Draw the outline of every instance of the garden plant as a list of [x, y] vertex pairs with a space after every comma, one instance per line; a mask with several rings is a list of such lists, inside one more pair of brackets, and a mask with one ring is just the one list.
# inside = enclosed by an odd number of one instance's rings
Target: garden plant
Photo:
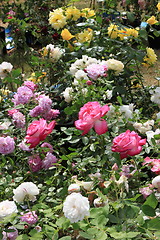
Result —
[[[146, 85], [141, 70], [142, 66], [147, 70], [156, 63], [157, 57], [154, 48], [150, 46], [149, 38], [156, 41], [159, 36], [160, 1], [121, 1], [108, 1], [88, 3], [88, 7], [79, 7], [78, 2], [72, 1], [68, 2], [44, 0], [34, 1], [27, 1], [3, 1], [1, 8], [1, 19], [5, 26], [5, 38], [0, 38], [0, 45], [2, 49], [0, 57], [0, 239], [7, 240], [80, 240], [110, 240], [119, 239], [123, 240], [160, 239], [160, 87], [157, 77], [157, 85]], [[133, 26], [138, 18], [139, 23]], [[156, 48], [160, 47], [157, 43]]]

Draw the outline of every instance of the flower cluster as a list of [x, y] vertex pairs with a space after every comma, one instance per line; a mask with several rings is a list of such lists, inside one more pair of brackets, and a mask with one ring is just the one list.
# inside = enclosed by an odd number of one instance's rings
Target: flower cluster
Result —
[[147, 67], [148, 67], [154, 64], [157, 60], [157, 56], [152, 48], [147, 47], [146, 50], [146, 55], [143, 60], [144, 61], [143, 65]]
[[95, 14], [94, 10], [87, 8], [80, 10], [73, 6], [74, 7], [69, 7], [65, 9], [60, 8], [53, 10], [55, 11], [50, 12], [49, 17], [49, 22], [54, 29], [58, 30], [62, 28], [66, 25], [67, 25], [68, 21], [77, 21], [80, 17], [89, 18], [94, 16]]
[[144, 160], [143, 165], [142, 163], [143, 167], [145, 165], [152, 166], [151, 171], [157, 174], [160, 174], [160, 159], [152, 159], [148, 157], [147, 156]]
[[48, 45], [42, 49], [42, 55], [44, 56], [48, 56], [51, 61], [54, 62], [59, 60], [64, 52], [65, 51], [59, 48], [60, 47], [56, 47], [52, 44], [50, 44]]
[[135, 29], [129, 28], [123, 27], [125, 28], [120, 28], [120, 27], [114, 24], [111, 24], [108, 28], [108, 36], [113, 39], [119, 38], [121, 40], [127, 39], [131, 37], [137, 38], [138, 36], [138, 31]]

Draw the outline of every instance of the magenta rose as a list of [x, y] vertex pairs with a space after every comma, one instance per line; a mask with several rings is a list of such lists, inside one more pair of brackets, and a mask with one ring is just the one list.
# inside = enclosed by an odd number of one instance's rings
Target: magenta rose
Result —
[[104, 105], [103, 107], [97, 102], [88, 102], [82, 107], [81, 108], [79, 114], [79, 120], [75, 121], [75, 124], [76, 128], [83, 131], [82, 135], [86, 135], [93, 126], [95, 130], [98, 135], [105, 134], [103, 133], [107, 132], [108, 128], [106, 120], [105, 120], [100, 117], [103, 117], [109, 110], [109, 109], [108, 105]]
[[133, 131], [127, 130], [126, 132], [122, 133], [118, 136], [113, 139], [113, 143], [112, 150], [114, 152], [119, 152], [120, 154], [121, 159], [125, 158], [129, 156], [133, 156], [139, 154], [142, 150], [142, 145], [145, 145], [146, 143], [146, 139], [141, 139], [141, 138], [137, 133]]
[[29, 126], [27, 130], [27, 136], [24, 138], [27, 139], [26, 143], [30, 144], [30, 148], [33, 148], [37, 146], [40, 142], [41, 141], [43, 141], [47, 136], [48, 135], [52, 132], [55, 126], [56, 122], [57, 121], [53, 121], [48, 124], [47, 124], [46, 120], [42, 119], [38, 120], [36, 120], [32, 122]]

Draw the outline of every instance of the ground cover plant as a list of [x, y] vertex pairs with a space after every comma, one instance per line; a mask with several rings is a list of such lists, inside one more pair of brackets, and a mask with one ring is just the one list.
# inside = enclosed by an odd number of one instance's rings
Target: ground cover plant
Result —
[[[52, 3], [48, 1], [35, 1], [34, 8], [29, 7], [34, 3], [30, 0], [23, 4], [17, 3], [4, 4], [2, 19], [7, 24], [13, 40], [9, 44], [2, 40], [0, 44], [3, 48], [7, 47], [7, 54], [1, 53], [0, 74], [0, 205], [0, 238], [13, 240], [44, 239], [61, 240], [82, 239], [160, 239], [160, 213], [159, 209], [160, 189], [160, 91], [158, 75], [156, 85], [146, 85], [141, 71], [142, 67], [147, 71], [157, 62], [157, 56], [154, 49], [150, 47], [148, 40], [149, 34], [147, 26], [151, 28], [159, 24], [159, 2], [154, 5], [155, 17], [147, 15], [145, 23], [138, 27], [133, 27], [129, 24], [124, 22], [124, 14], [117, 14], [116, 3], [112, 1], [108, 7], [101, 6], [96, 9], [86, 8], [79, 8], [73, 4]], [[135, 9], [141, 2], [134, 2]], [[135, 13], [133, 8], [131, 14]]]

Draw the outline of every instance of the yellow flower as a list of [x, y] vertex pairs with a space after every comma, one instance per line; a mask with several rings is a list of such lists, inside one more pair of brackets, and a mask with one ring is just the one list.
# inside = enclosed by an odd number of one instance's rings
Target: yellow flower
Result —
[[158, 11], [160, 11], [160, 1], [157, 5]]
[[0, 102], [4, 101], [3, 100], [3, 96], [4, 97], [8, 96], [11, 91], [7, 89], [2, 88], [1, 90], [0, 88]]
[[117, 25], [113, 24], [111, 24], [108, 28], [108, 32], [109, 38], [110, 36], [113, 40], [114, 39], [118, 37], [118, 30], [119, 32]]
[[79, 19], [81, 15], [81, 14], [80, 10], [75, 7], [69, 7], [68, 9], [67, 7], [65, 14], [66, 14], [66, 18], [69, 19], [71, 19], [75, 21]]
[[95, 16], [95, 11], [90, 9], [91, 8], [85, 8], [80, 11], [82, 11], [81, 14], [82, 17], [89, 18]]
[[151, 16], [153, 17], [150, 17], [147, 21], [148, 24], [152, 25], [158, 22], [155, 18], [155, 16]]
[[64, 16], [63, 11], [60, 7], [59, 9], [54, 10], [54, 11], [49, 13], [49, 22], [52, 26], [54, 29], [59, 30], [59, 29], [64, 27], [67, 23], [66, 21], [66, 17]]
[[93, 30], [89, 28], [88, 29], [81, 32], [76, 35], [76, 37], [78, 41], [78, 42], [82, 43], [86, 42], [90, 42], [92, 40], [93, 36]]
[[127, 30], [127, 34], [128, 36], [132, 36], [136, 38], [138, 37], [138, 31], [134, 29], [130, 28], [127, 28], [129, 29], [125, 29]]
[[63, 40], [67, 40], [68, 41], [74, 37], [69, 31], [68, 29], [64, 29], [63, 31], [62, 29], [61, 35], [63, 39]]
[[146, 51], [147, 51], [146, 55], [143, 60], [144, 60], [144, 61], [143, 65], [148, 67], [149, 66], [153, 65], [157, 60], [157, 56], [152, 48], [148, 48], [147, 46]]

